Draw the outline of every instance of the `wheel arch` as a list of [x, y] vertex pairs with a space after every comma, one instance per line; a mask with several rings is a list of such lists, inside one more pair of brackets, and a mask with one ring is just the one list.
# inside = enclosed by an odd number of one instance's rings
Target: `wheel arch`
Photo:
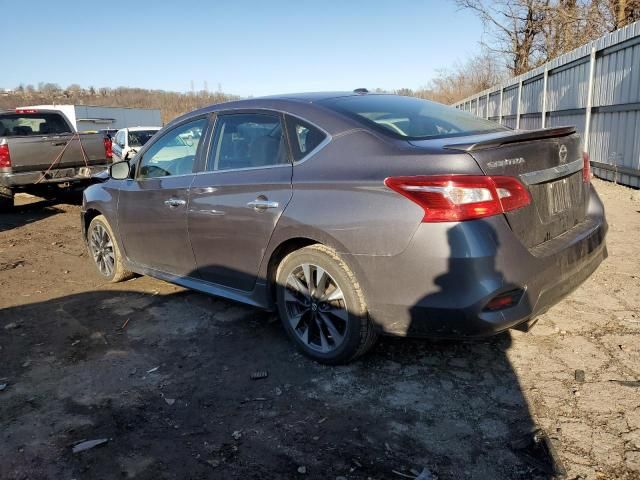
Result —
[[87, 234], [89, 226], [92, 220], [98, 216], [103, 215], [103, 213], [97, 209], [93, 208], [88, 208], [82, 215], [82, 221], [83, 219], [82, 225], [83, 229], [82, 233], [86, 243], [87, 238]]
[[276, 302], [276, 288], [275, 290], [276, 275], [278, 267], [281, 262], [286, 256], [295, 251], [310, 245], [322, 243], [318, 240], [306, 237], [293, 237], [284, 240], [275, 247], [272, 252], [267, 263], [266, 270], [266, 274], [267, 294], [269, 302], [274, 306]]
[[275, 304], [275, 284], [277, 268], [281, 261], [289, 254], [304, 247], [315, 244], [319, 244], [327, 247], [333, 249], [355, 274], [362, 288], [366, 300], [368, 288], [368, 283], [358, 263], [353, 256], [346, 253], [347, 251], [341, 243], [331, 236], [322, 233], [325, 232], [309, 232], [307, 227], [305, 234], [289, 235], [279, 235], [277, 240], [272, 239], [273, 248], [268, 250], [268, 261], [263, 262], [259, 276], [266, 281], [267, 299], [273, 307]]

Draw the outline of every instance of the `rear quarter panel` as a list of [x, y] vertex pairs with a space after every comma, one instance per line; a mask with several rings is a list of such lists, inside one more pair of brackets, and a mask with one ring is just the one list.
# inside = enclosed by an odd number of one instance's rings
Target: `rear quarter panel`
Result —
[[[357, 256], [392, 256], [400, 254], [407, 246], [421, 223], [423, 208], [384, 186], [384, 179], [389, 176], [441, 174], [445, 173], [482, 174], [476, 162], [466, 153], [412, 147], [406, 142], [387, 139], [365, 129], [354, 129], [334, 136], [326, 146], [314, 155], [293, 166], [293, 196], [276, 227], [268, 248], [266, 259], [283, 242], [291, 238], [308, 238], [334, 248], [357, 270]], [[263, 275], [266, 269], [263, 262]]]

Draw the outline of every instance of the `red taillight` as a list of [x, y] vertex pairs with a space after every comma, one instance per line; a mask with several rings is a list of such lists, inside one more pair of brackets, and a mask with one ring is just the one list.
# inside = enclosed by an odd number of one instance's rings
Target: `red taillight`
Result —
[[110, 138], [106, 137], [103, 140], [105, 152], [105, 156], [108, 160], [112, 158], [112, 141]]
[[583, 180], [585, 183], [589, 183], [591, 178], [590, 159], [589, 155], [587, 152], [583, 152]]
[[385, 185], [421, 206], [424, 211], [423, 222], [438, 222], [461, 221], [486, 217], [499, 214], [526, 206], [531, 202], [529, 192], [515, 177], [496, 176], [443, 175], [441, 176], [422, 176], [390, 177], [385, 180]]
[[15, 111], [18, 114], [31, 114], [36, 113], [39, 111], [35, 109], [26, 109], [16, 108]]
[[11, 161], [9, 149], [9, 145], [7, 143], [3, 143], [1, 144], [0, 145], [0, 168], [7, 167], [11, 167]]

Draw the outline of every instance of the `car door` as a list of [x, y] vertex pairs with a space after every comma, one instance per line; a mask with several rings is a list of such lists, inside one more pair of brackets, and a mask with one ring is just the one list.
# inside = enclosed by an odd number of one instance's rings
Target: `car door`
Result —
[[190, 276], [194, 274], [195, 264], [193, 253], [190, 245], [187, 224], [188, 192], [195, 175], [194, 171], [197, 159], [201, 152], [200, 138], [185, 142], [182, 135], [187, 131], [194, 128], [205, 129], [208, 121], [207, 117], [203, 116], [177, 125], [156, 139], [145, 148], [136, 159], [134, 178], [125, 182], [119, 195], [118, 210], [118, 226], [126, 256], [136, 264], [180, 276]]
[[239, 112], [218, 114], [206, 164], [206, 170], [196, 175], [190, 192], [189, 221], [190, 237], [200, 277], [210, 282], [240, 290], [249, 291], [254, 288], [258, 271], [268, 243], [276, 224], [292, 195], [292, 165], [281, 114], [275, 112], [261, 111], [257, 112]]

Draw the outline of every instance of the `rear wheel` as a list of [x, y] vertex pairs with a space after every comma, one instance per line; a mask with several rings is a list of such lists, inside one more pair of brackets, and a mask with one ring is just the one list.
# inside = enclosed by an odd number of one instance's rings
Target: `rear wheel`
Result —
[[113, 234], [112, 230], [106, 219], [103, 215], [97, 215], [90, 223], [87, 233], [87, 242], [89, 251], [93, 259], [95, 265], [100, 275], [110, 282], [115, 283], [131, 278], [135, 275], [124, 268], [121, 252]]
[[14, 203], [14, 193], [11, 189], [4, 187], [0, 187], [0, 212], [9, 212], [13, 209]]
[[322, 363], [337, 364], [348, 362], [363, 354], [373, 346], [378, 336], [368, 317], [362, 291], [353, 273], [334, 251], [322, 245], [312, 245], [289, 254], [279, 265], [276, 276], [277, 286], [277, 303], [280, 317], [289, 336], [304, 354]]

